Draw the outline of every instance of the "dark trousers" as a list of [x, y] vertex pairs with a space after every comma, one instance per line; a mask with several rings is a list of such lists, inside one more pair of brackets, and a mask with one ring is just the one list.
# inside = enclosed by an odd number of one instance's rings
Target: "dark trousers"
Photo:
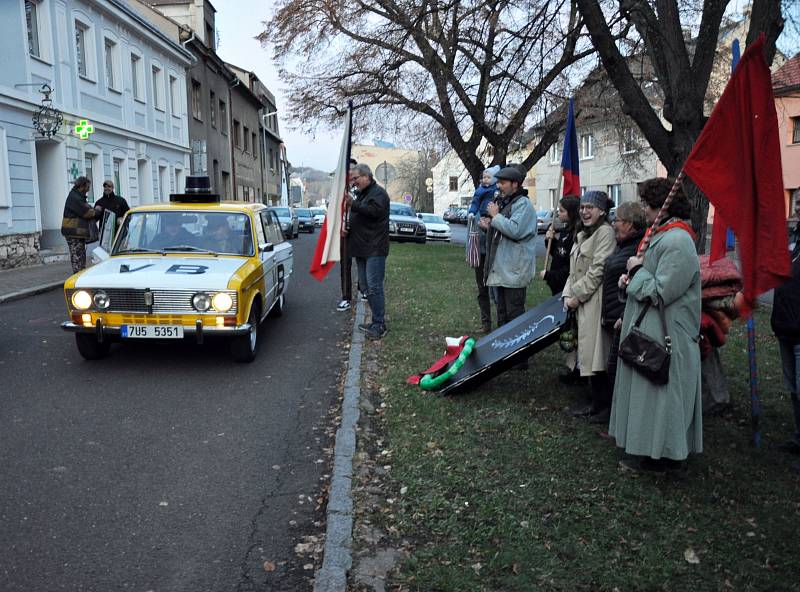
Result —
[[480, 266], [475, 269], [475, 277], [478, 290], [477, 299], [480, 311], [481, 324], [484, 326], [490, 326], [492, 322], [489, 289], [486, 285], [484, 279], [484, 275], [485, 255], [480, 255]]
[[497, 318], [498, 327], [503, 325], [523, 314], [525, 309], [526, 292], [526, 288], [509, 288], [496, 286], [497, 296]]
[[591, 396], [592, 402], [595, 408], [608, 408], [611, 406], [613, 394], [613, 385], [609, 380], [609, 375], [605, 372], [599, 372], [590, 376]]
[[351, 301], [352, 299], [352, 257], [349, 256], [348, 249], [348, 242], [347, 237], [342, 237], [340, 244], [340, 273], [342, 300]]

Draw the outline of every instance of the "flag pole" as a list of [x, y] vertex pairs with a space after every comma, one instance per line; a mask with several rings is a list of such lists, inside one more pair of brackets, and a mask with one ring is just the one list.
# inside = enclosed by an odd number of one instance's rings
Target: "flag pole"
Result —
[[[559, 183], [556, 198], [556, 203], [552, 204], [554, 209], [554, 216], [552, 221], [548, 230], [554, 229], [555, 217], [557, 214], [557, 205], [562, 196], [561, 195], [563, 184], [563, 169], [559, 178]], [[543, 267], [546, 272], [549, 266], [553, 240], [553, 238], [549, 238], [547, 244], [546, 253]]]

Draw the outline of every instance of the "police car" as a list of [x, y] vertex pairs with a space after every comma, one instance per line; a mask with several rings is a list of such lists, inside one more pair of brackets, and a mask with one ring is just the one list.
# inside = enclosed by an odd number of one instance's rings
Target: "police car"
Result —
[[219, 197], [211, 194], [207, 177], [188, 177], [186, 193], [171, 195], [169, 204], [155, 204], [132, 208], [117, 229], [113, 214], [107, 212], [100, 243], [92, 255], [99, 263], [70, 277], [63, 286], [70, 320], [62, 324], [63, 330], [75, 333], [77, 348], [84, 359], [93, 360], [107, 356], [112, 341], [193, 339], [202, 344], [206, 336], [229, 338], [232, 356], [239, 362], [251, 362], [258, 352], [260, 324], [268, 316], [279, 317], [284, 309], [288, 284], [293, 268], [293, 249], [284, 239], [278, 217], [263, 204], [219, 201]]

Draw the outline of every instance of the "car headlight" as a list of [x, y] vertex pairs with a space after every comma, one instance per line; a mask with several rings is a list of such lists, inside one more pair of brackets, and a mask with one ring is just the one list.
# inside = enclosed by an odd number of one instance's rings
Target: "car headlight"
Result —
[[392, 222], [390, 222], [389, 225], [389, 231], [392, 232], [396, 232], [396, 224]]
[[78, 290], [72, 294], [71, 300], [74, 307], [79, 310], [86, 310], [91, 307], [93, 302], [92, 297], [90, 293], [84, 290]]
[[196, 293], [192, 298], [192, 304], [195, 309], [202, 312], [208, 311], [211, 306], [211, 298], [208, 294], [202, 293]]
[[108, 294], [103, 291], [97, 291], [93, 297], [93, 302], [96, 308], [101, 309], [107, 309], [110, 304], [110, 299]]
[[287, 223], [282, 223], [281, 225], [283, 230], [287, 230], [289, 228], [289, 224]]
[[218, 293], [213, 296], [211, 303], [214, 309], [219, 312], [227, 312], [232, 308], [233, 304], [233, 299], [229, 294], [225, 293]]

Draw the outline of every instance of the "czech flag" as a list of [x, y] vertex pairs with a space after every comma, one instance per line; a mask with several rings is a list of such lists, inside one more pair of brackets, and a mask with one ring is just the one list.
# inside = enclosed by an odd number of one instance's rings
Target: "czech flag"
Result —
[[344, 221], [344, 197], [347, 192], [347, 184], [351, 151], [352, 113], [352, 102], [349, 101], [339, 158], [334, 176], [331, 197], [312, 260], [310, 273], [316, 279], [322, 282], [335, 263], [341, 259], [341, 237]]
[[567, 119], [564, 145], [562, 156], [561, 165], [563, 177], [563, 191], [562, 195], [580, 195], [579, 157], [574, 115], [574, 101], [570, 97]]

